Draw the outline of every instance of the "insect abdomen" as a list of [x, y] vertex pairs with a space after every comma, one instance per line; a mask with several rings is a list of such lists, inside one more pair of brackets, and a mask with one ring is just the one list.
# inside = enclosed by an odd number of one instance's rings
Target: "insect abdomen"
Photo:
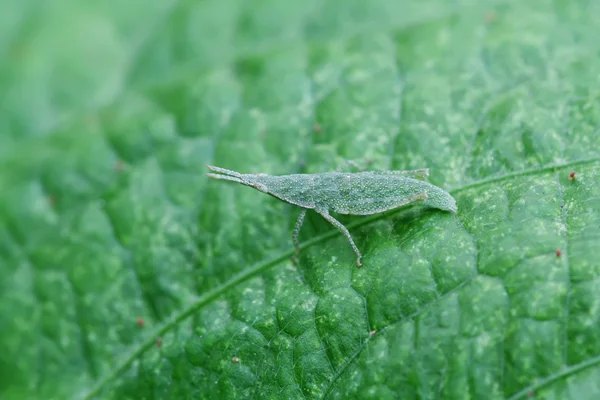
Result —
[[423, 204], [450, 211], [456, 211], [456, 206], [453, 198], [445, 191], [427, 182], [400, 176], [383, 176], [366, 172], [355, 174], [325, 174], [320, 177], [321, 182], [315, 187], [315, 192], [320, 192], [316, 198], [323, 199], [331, 210], [342, 214], [363, 215], [374, 214], [395, 208], [406, 203], [407, 199], [426, 193], [428, 198]]

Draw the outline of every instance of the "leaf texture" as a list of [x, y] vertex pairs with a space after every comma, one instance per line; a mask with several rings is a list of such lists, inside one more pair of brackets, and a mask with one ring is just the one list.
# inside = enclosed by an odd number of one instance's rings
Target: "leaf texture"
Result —
[[[598, 43], [600, 3], [592, 1], [348, 0], [232, 0], [43, 2], [7, 0], [0, 7], [0, 195], [0, 397], [8, 399], [465, 399], [591, 399], [600, 397], [600, 171], [600, 54]], [[361, 248], [364, 267], [359, 270], [346, 239], [311, 211], [301, 232], [303, 252], [293, 265], [291, 235], [298, 209], [251, 189], [207, 180], [205, 163], [249, 173], [291, 174], [330, 171], [347, 159], [367, 160], [373, 169], [430, 169], [432, 183], [448, 190], [458, 200], [458, 215], [416, 206], [367, 217], [340, 216]]]

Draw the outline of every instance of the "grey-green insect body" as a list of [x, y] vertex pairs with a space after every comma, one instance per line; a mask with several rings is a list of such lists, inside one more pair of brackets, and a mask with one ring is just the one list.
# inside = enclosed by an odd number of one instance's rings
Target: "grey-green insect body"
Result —
[[336, 227], [346, 236], [357, 255], [357, 265], [361, 266], [361, 254], [345, 226], [331, 216], [330, 212], [353, 215], [368, 215], [382, 212], [415, 202], [420, 202], [424, 205], [452, 212], [458, 211], [453, 197], [444, 190], [425, 181], [428, 176], [428, 169], [401, 171], [369, 171], [353, 173], [335, 172], [316, 174], [297, 174], [278, 176], [263, 174], [244, 174], [213, 166], [206, 166], [219, 174], [208, 173], [209, 177], [237, 182], [254, 188], [302, 208], [293, 233], [294, 246], [299, 250], [298, 237], [307, 209], [313, 209]]

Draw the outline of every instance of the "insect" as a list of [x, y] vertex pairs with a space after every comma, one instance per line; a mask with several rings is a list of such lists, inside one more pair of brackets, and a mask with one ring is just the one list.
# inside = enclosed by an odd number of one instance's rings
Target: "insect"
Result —
[[218, 167], [207, 165], [207, 168], [217, 173], [207, 173], [208, 177], [236, 182], [251, 187], [280, 199], [288, 203], [302, 207], [294, 228], [292, 239], [297, 252], [299, 252], [298, 238], [307, 210], [314, 210], [345, 235], [357, 256], [357, 266], [362, 266], [361, 260], [362, 256], [347, 228], [330, 214], [330, 212], [349, 215], [369, 215], [379, 213], [412, 203], [419, 202], [424, 205], [455, 213], [457, 209], [455, 200], [448, 192], [425, 181], [429, 175], [429, 169], [385, 171], [369, 171], [352, 173], [334, 172], [315, 174], [296, 174], [277, 176], [265, 174], [244, 174]]

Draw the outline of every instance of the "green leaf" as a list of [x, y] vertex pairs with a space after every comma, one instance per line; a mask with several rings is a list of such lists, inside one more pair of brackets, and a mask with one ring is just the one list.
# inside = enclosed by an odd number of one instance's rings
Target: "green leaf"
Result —
[[[483, 1], [455, 0], [308, 0], [226, 0], [150, 2], [7, 0], [0, 5], [0, 215], [0, 397], [4, 399], [250, 398], [271, 399], [494, 399], [555, 398], [592, 399], [600, 397], [600, 264], [597, 253], [600, 236], [600, 55], [598, 40], [600, 3], [586, 0]], [[346, 239], [320, 217], [310, 211], [301, 233], [304, 250], [293, 265], [291, 235], [298, 209], [249, 188], [205, 178], [205, 163], [248, 173], [283, 174], [332, 170], [344, 160], [370, 161], [373, 169], [431, 168], [431, 182], [450, 191], [458, 203], [458, 215], [414, 206], [369, 217], [342, 216], [364, 256], [361, 270]]]

